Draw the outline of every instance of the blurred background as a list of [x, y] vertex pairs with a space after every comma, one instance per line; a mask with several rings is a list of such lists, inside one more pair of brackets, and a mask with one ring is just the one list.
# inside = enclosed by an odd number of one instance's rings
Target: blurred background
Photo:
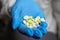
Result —
[[17, 0], [0, 0], [0, 40], [60, 40], [60, 0], [35, 0], [42, 8], [46, 16], [48, 25], [47, 29], [48, 33], [45, 35], [44, 35], [42, 39], [36, 39], [28, 37], [27, 36], [20, 33], [16, 30], [15, 32], [11, 27], [11, 21], [12, 23], [11, 19], [11, 15], [10, 10], [12, 6], [13, 6], [16, 1]]

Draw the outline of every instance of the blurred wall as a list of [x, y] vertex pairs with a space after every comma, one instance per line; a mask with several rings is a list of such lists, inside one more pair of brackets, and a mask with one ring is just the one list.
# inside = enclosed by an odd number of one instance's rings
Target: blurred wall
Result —
[[53, 10], [53, 14], [57, 22], [57, 29], [58, 39], [60, 40], [60, 0], [53, 0], [52, 4]]

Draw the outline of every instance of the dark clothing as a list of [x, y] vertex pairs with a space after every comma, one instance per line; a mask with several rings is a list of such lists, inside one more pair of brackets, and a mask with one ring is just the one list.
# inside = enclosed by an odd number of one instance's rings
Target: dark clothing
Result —
[[12, 39], [15, 40], [57, 40], [57, 38], [55, 34], [48, 32], [43, 38], [39, 39], [32, 38], [22, 34], [17, 31], [12, 31]]

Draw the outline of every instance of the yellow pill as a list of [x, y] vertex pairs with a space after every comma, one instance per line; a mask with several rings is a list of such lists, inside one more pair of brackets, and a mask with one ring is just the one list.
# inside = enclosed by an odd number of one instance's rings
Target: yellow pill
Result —
[[38, 21], [36, 22], [41, 23], [41, 20], [39, 19], [36, 20]]
[[28, 20], [29, 25], [30, 24], [33, 24], [35, 22], [32, 20]]
[[28, 26], [30, 27], [34, 24], [29, 24], [28, 22]]
[[32, 16], [28, 16], [29, 20], [30, 19], [34, 18]]

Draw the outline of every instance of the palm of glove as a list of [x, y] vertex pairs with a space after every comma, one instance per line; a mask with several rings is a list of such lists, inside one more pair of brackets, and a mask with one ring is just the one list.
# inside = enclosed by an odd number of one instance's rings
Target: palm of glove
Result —
[[12, 25], [13, 23], [13, 29], [19, 28], [19, 30], [25, 33], [30, 36], [35, 36], [40, 38], [44, 35], [42, 34], [45, 34], [48, 32], [46, 30], [47, 24], [45, 20], [46, 20], [46, 19], [44, 15], [44, 13], [39, 5], [33, 0], [16, 0], [16, 2], [14, 6], [12, 8], [12, 12], [13, 20]]

